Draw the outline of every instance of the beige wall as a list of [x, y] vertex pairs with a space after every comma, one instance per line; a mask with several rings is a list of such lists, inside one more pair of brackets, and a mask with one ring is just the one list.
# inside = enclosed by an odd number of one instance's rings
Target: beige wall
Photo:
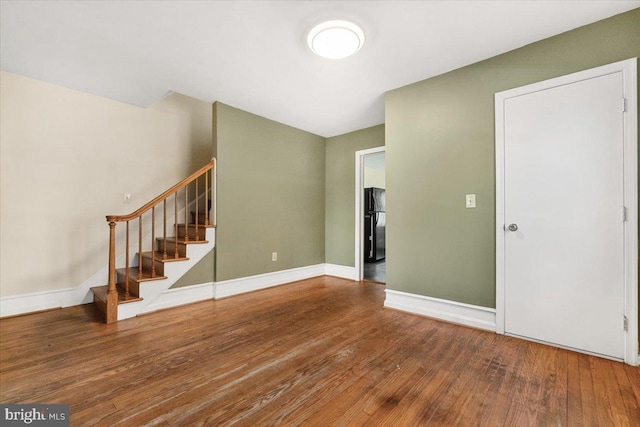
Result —
[[[484, 61], [386, 93], [386, 107], [387, 225], [387, 252], [392, 255], [387, 260], [387, 286], [391, 289], [489, 307], [495, 307], [495, 256], [494, 93], [512, 88], [633, 57], [640, 57], [640, 8], [629, 12], [541, 41]], [[476, 193], [477, 209], [465, 209], [464, 197], [466, 193]]]
[[[4, 72], [0, 73], [0, 296], [7, 296], [74, 287], [78, 286], [107, 264], [108, 230], [104, 215], [129, 213], [209, 161], [212, 155], [211, 104], [176, 94], [170, 96], [145, 109]], [[130, 193], [134, 196], [130, 205], [123, 205], [122, 193]]]
[[355, 250], [354, 246], [355, 230], [355, 151], [384, 146], [385, 142], [385, 125], [376, 126], [326, 139], [326, 202], [325, 225], [326, 230], [325, 245], [325, 255], [327, 263], [355, 267]]
[[[219, 103], [214, 106], [216, 121], [217, 157], [218, 161], [217, 236], [215, 255], [215, 279], [220, 281], [324, 263], [325, 243], [324, 239], [325, 183], [325, 138]], [[278, 260], [274, 262], [270, 259], [272, 252], [278, 252]]]

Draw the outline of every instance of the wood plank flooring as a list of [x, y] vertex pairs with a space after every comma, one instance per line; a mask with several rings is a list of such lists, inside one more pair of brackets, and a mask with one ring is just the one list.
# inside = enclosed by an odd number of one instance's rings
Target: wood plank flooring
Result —
[[269, 426], [273, 425], [336, 426], [450, 426], [640, 426], [640, 369], [623, 364], [383, 308], [384, 286], [372, 283], [358, 283], [330, 277], [321, 277], [226, 299], [197, 303], [107, 325], [90, 305], [0, 320], [0, 403], [70, 403], [71, 426], [181, 426], [212, 425]]

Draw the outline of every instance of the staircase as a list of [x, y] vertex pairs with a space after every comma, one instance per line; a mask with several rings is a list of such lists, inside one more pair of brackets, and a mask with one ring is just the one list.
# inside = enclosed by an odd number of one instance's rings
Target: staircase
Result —
[[[215, 236], [215, 158], [210, 163], [129, 215], [110, 215], [106, 217], [110, 228], [109, 263], [108, 284], [91, 288], [95, 306], [104, 314], [106, 323], [110, 323], [125, 319], [150, 310], [155, 300], [196, 263], [188, 256], [193, 253], [198, 260], [213, 248]], [[124, 260], [119, 260], [122, 265], [118, 267], [116, 257], [116, 227], [118, 223], [124, 223], [125, 227], [124, 233], [119, 233], [124, 245]], [[138, 249], [134, 257], [130, 257], [131, 247]], [[175, 221], [167, 234], [167, 225], [170, 220]], [[132, 227], [137, 228], [136, 232], [129, 232]], [[211, 215], [212, 201], [214, 208]], [[180, 219], [186, 220], [180, 223]]]

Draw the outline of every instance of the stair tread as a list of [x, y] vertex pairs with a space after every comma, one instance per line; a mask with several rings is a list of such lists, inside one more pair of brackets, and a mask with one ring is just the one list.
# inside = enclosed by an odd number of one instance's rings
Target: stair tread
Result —
[[105, 286], [92, 287], [91, 290], [94, 294], [94, 298], [98, 298], [102, 301], [106, 301], [106, 297], [108, 288], [108, 285], [103, 285]]
[[[141, 276], [139, 273], [138, 267], [130, 267], [129, 270], [129, 279], [140, 282], [147, 281], [160, 280], [167, 279], [167, 276], [156, 275], [155, 277], [151, 277], [151, 273], [148, 273], [143, 271]], [[126, 276], [126, 268], [120, 268], [115, 270], [116, 272]]]
[[[127, 303], [144, 300], [141, 297], [130, 294], [127, 296], [124, 290], [118, 287], [117, 286], [118, 296], [118, 304]], [[108, 284], [103, 286], [96, 287], [90, 288], [94, 295], [94, 298], [98, 298], [102, 301], [106, 302], [108, 288]]]
[[[212, 224], [207, 225], [200, 223], [198, 224], [198, 228], [216, 228], [216, 225]], [[196, 224], [194, 223], [185, 224], [191, 228], [195, 228]], [[177, 225], [180, 227], [184, 227], [186, 225], [183, 223], [178, 223]]]
[[[206, 240], [198, 240], [190, 239], [186, 242], [183, 237], [180, 237], [177, 241], [178, 244], [203, 244], [210, 243]], [[168, 237], [166, 238], [167, 242], [176, 242], [176, 238], [174, 237]], [[157, 238], [158, 241], [162, 241], [164, 239], [162, 238]]]
[[[155, 259], [158, 261], [162, 262], [166, 262], [185, 261], [190, 259], [187, 257], [182, 257], [174, 258], [174, 254], [168, 253], [166, 259], [163, 258], [163, 252], [159, 251], [155, 251]], [[147, 252], [143, 252], [141, 255], [142, 257], [151, 259], [152, 257], [152, 253], [153, 252], [149, 251]], [[167, 238], [167, 241], [169, 241], [169, 238]]]

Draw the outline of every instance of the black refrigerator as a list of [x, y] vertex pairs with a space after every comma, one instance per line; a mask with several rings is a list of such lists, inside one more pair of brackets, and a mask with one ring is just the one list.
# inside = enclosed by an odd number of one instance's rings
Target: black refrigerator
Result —
[[385, 189], [372, 187], [364, 189], [364, 262], [374, 262], [379, 261], [385, 258], [385, 231], [386, 223], [385, 200]]

